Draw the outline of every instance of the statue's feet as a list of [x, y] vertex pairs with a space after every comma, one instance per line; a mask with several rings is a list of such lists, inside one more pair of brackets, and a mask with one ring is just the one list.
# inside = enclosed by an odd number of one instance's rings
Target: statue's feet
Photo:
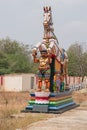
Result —
[[45, 91], [45, 92], [49, 92], [49, 91], [48, 87]]
[[41, 92], [41, 89], [39, 88], [38, 87], [37, 92]]

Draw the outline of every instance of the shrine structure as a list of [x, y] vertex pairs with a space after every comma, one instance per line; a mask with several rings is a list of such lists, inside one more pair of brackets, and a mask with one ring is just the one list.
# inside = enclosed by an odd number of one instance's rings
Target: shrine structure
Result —
[[[39, 112], [56, 113], [60, 113], [65, 111], [77, 107], [75, 106], [79, 106], [73, 101], [72, 94], [73, 93], [69, 90], [67, 82], [68, 68], [68, 57], [66, 52], [65, 49], [61, 48], [59, 45], [58, 39], [57, 38], [54, 32], [53, 22], [52, 17], [52, 12], [51, 7], [47, 7], [47, 6], [43, 8], [44, 14], [43, 26], [44, 28], [44, 33], [42, 42], [39, 43], [34, 46], [32, 52], [33, 59], [35, 63], [39, 63], [38, 68], [37, 77], [38, 75], [38, 86], [35, 92], [34, 93], [30, 93], [31, 98], [28, 103], [28, 105], [25, 109], [25, 111], [34, 112]], [[40, 53], [39, 57], [37, 57], [38, 52]]]

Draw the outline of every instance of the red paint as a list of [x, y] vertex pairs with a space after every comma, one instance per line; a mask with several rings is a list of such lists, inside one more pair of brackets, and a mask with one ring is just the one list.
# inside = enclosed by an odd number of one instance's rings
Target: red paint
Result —
[[3, 85], [3, 76], [0, 76], [0, 85]]

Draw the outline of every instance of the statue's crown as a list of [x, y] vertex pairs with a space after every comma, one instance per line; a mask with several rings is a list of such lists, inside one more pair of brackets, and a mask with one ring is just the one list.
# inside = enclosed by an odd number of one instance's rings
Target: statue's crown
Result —
[[51, 7], [49, 6], [48, 8], [47, 6], [43, 8], [45, 13], [49, 12], [50, 10], [51, 12]]

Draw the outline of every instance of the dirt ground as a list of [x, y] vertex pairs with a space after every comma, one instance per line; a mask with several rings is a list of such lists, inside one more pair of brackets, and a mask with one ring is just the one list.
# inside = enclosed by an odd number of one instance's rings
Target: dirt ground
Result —
[[56, 114], [55, 117], [51, 118], [47, 120], [37, 122], [30, 125], [23, 129], [21, 130], [87, 130], [87, 90], [81, 90], [78, 92], [74, 92], [73, 95], [74, 100], [78, 103], [80, 103], [80, 107], [76, 108], [61, 114]]
[[12, 92], [0, 92], [0, 130], [54, 130], [52, 129], [57, 130], [87, 130], [87, 89], [86, 89], [78, 91], [74, 92], [73, 91], [73, 95], [74, 101], [80, 104], [80, 107], [76, 108], [61, 114], [52, 114], [34, 113], [21, 113], [20, 111], [25, 108], [26, 104], [27, 105], [29, 98], [30, 100], [29, 92], [22, 92], [18, 93]]
[[57, 115], [57, 117], [51, 118], [45, 121], [40, 121], [30, 125], [26, 128], [22, 130], [87, 130], [87, 110], [83, 110], [75, 109], [76, 110], [72, 110], [62, 114], [61, 115]]

